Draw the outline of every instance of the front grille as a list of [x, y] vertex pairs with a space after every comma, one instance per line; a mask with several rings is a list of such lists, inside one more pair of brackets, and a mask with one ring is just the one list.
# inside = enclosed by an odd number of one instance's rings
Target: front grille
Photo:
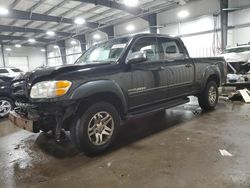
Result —
[[27, 89], [26, 81], [24, 80], [20, 80], [18, 81], [14, 81], [11, 86], [11, 89], [12, 95], [17, 101], [26, 102], [28, 101], [28, 94], [29, 96], [28, 87]]

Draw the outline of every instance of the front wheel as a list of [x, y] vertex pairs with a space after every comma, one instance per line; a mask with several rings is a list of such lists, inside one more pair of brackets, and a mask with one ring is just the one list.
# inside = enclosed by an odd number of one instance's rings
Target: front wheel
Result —
[[202, 109], [207, 110], [213, 110], [216, 106], [218, 102], [219, 92], [218, 93], [218, 88], [217, 84], [213, 81], [209, 81], [206, 86], [204, 90], [198, 97], [199, 104]]
[[116, 109], [112, 104], [105, 102], [99, 102], [92, 105], [76, 119], [70, 127], [70, 131], [71, 139], [78, 149], [82, 151], [87, 154], [98, 153], [103, 151], [111, 145], [115, 138], [118, 133], [120, 125], [120, 118], [119, 114]]
[[11, 110], [12, 110], [14, 106], [13, 102], [10, 98], [4, 97], [0, 97], [0, 117], [6, 117]]

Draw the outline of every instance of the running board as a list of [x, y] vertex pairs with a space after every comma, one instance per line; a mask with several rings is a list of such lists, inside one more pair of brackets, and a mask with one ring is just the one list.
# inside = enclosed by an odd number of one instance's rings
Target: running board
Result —
[[173, 107], [187, 103], [190, 101], [189, 98], [180, 98], [172, 100], [171, 100], [167, 102], [158, 104], [158, 105], [149, 106], [142, 108], [141, 108], [138, 110], [136, 110], [129, 112], [127, 116], [126, 115], [126, 119], [137, 118], [139, 116], [144, 116], [161, 111], [165, 109], [171, 108]]

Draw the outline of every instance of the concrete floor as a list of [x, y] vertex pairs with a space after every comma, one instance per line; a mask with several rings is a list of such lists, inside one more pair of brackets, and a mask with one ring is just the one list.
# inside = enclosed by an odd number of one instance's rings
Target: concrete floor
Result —
[[[220, 101], [216, 111], [203, 114], [197, 104], [193, 103], [167, 110], [165, 114], [157, 114], [126, 122], [121, 131], [121, 135], [115, 144], [110, 150], [99, 156], [89, 157], [77, 152], [69, 142], [61, 145], [55, 144], [53, 140], [49, 140], [42, 134], [32, 134], [14, 127], [6, 120], [1, 120], [0, 127], [0, 187], [48, 187], [100, 187], [104, 188], [121, 187], [150, 187], [158, 188], [162, 187], [179, 188], [185, 187], [200, 188], [209, 188], [213, 187], [220, 188], [250, 187], [250, 125], [249, 120], [250, 110], [249, 105], [238, 102], [230, 102]], [[221, 156], [219, 149], [225, 149], [233, 155], [232, 157]]]

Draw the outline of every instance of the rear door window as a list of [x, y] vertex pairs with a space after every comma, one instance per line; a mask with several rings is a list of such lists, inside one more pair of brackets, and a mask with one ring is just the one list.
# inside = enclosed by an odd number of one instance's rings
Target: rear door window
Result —
[[186, 58], [186, 55], [183, 50], [178, 41], [174, 39], [168, 38], [159, 37], [158, 40], [159, 48], [160, 60], [180, 60]]

